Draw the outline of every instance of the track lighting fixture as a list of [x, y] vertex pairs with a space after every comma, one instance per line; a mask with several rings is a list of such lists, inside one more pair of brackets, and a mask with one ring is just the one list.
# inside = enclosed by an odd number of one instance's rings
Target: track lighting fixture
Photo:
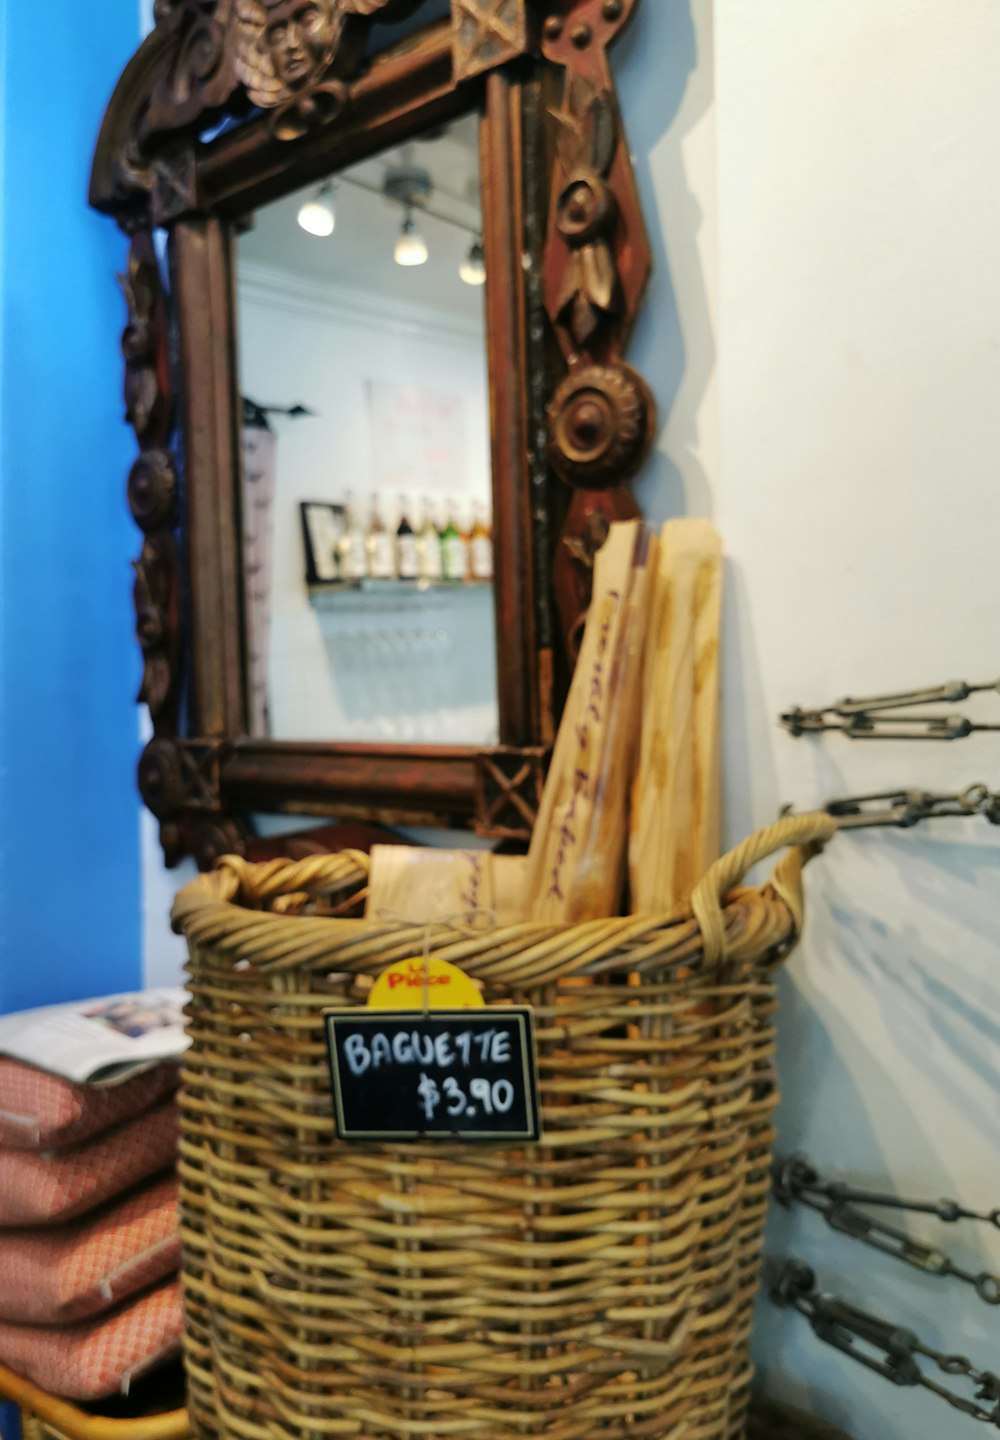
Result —
[[462, 281], [468, 285], [476, 287], [484, 285], [486, 280], [486, 273], [484, 249], [481, 239], [476, 239], [471, 246], [466, 256], [459, 267], [459, 273]]
[[412, 211], [407, 210], [400, 235], [396, 242], [394, 253], [394, 257], [397, 264], [404, 267], [414, 267], [424, 265], [428, 258], [428, 248], [425, 240], [413, 218]]
[[303, 203], [298, 213], [298, 223], [301, 228], [311, 235], [322, 238], [328, 237], [334, 232], [336, 221], [334, 205], [334, 188], [332, 182], [328, 181], [321, 186], [312, 198]]

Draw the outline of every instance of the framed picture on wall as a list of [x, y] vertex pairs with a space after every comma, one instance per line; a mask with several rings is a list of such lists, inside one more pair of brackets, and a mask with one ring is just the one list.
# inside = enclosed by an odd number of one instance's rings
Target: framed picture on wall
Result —
[[335, 503], [312, 501], [300, 503], [306, 565], [306, 583], [311, 586], [332, 583], [341, 580], [339, 548], [345, 527], [345, 506]]

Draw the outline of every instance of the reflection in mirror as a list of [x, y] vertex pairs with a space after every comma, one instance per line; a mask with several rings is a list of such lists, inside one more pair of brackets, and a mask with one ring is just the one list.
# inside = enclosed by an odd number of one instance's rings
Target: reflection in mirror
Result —
[[240, 376], [244, 422], [243, 531], [251, 734], [279, 739], [491, 746], [499, 742], [492, 564], [490, 448], [478, 154], [478, 118], [471, 115], [264, 208], [238, 242], [237, 266]]

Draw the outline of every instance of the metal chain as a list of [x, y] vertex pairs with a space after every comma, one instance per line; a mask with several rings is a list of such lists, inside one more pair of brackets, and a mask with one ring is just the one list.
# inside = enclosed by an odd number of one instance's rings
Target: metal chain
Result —
[[798, 1202], [818, 1212], [831, 1228], [931, 1275], [955, 1278], [973, 1287], [981, 1300], [990, 1305], [1000, 1305], [1000, 1277], [986, 1271], [975, 1274], [958, 1266], [946, 1253], [928, 1243], [912, 1238], [903, 1230], [866, 1215], [856, 1207], [861, 1204], [929, 1215], [949, 1224], [967, 1220], [986, 1223], [1000, 1230], [1000, 1210], [983, 1213], [969, 1210], [952, 1200], [928, 1201], [904, 1199], [893, 1195], [859, 1189], [842, 1183], [825, 1180], [806, 1157], [799, 1155], [778, 1166], [773, 1180], [776, 1200], [787, 1207]]
[[794, 707], [780, 716], [781, 722], [794, 737], [827, 731], [839, 731], [853, 739], [940, 740], [949, 741], [964, 738], [976, 732], [1000, 730], [1000, 724], [976, 723], [961, 715], [933, 714], [904, 714], [899, 711], [930, 704], [959, 703], [974, 694], [992, 691], [1000, 694], [1000, 679], [981, 684], [955, 681], [927, 689], [856, 699], [848, 697], [817, 709]]
[[[825, 805], [825, 811], [836, 819], [841, 829], [857, 829], [883, 827], [906, 829], [926, 820], [980, 816], [993, 825], [1000, 825], [1000, 793], [990, 791], [985, 784], [975, 783], [956, 793], [940, 794], [915, 789], [880, 792], [834, 800]], [[790, 807], [786, 807], [782, 814], [794, 813]]]
[[[915, 1333], [846, 1303], [835, 1296], [818, 1292], [815, 1273], [807, 1265], [791, 1260], [780, 1267], [771, 1286], [771, 1298], [782, 1307], [795, 1309], [807, 1318], [817, 1338], [900, 1387], [924, 1387], [962, 1413], [1000, 1430], [1000, 1375], [978, 1369], [965, 1357], [950, 1355], [926, 1347]], [[946, 1376], [964, 1376], [975, 1390], [971, 1399], [939, 1383], [920, 1366], [917, 1356], [930, 1360]]]

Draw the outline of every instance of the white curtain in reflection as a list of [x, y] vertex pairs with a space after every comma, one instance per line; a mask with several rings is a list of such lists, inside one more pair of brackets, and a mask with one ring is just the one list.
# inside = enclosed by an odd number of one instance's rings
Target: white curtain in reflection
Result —
[[243, 430], [242, 526], [248, 672], [249, 733], [256, 737], [267, 737], [270, 732], [268, 701], [268, 664], [272, 559], [272, 518], [276, 469], [276, 435], [263, 426], [246, 426]]

